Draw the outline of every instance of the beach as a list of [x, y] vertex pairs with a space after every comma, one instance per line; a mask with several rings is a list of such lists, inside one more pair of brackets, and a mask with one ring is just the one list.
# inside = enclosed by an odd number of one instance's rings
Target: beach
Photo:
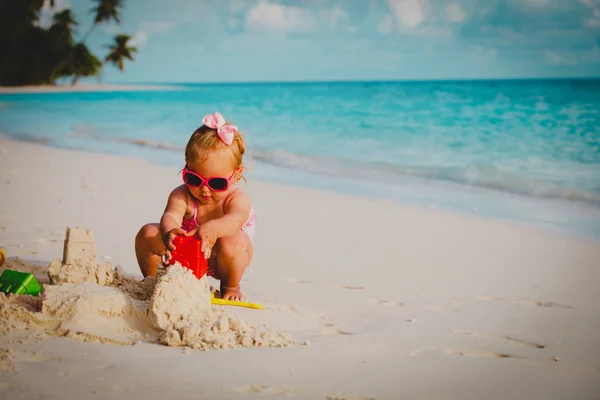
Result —
[[[266, 304], [263, 310], [228, 307], [230, 315], [292, 335], [296, 345], [282, 348], [241, 348], [203, 351], [144, 342], [130, 345], [83, 342], [66, 337], [19, 340], [23, 332], [12, 332], [0, 338], [5, 369], [0, 374], [0, 391], [5, 399], [71, 399], [87, 396], [116, 399], [173, 397], [178, 398], [243, 399], [286, 398], [311, 399], [597, 399], [600, 395], [600, 290], [600, 248], [598, 241], [508, 221], [454, 213], [430, 207], [372, 198], [366, 193], [348, 194], [252, 180], [245, 186], [258, 213], [254, 259], [241, 284], [247, 300]], [[181, 182], [177, 168], [152, 164], [139, 158], [54, 148], [2, 138], [0, 142], [0, 246], [7, 254], [44, 267], [62, 254], [66, 226], [88, 227], [94, 231], [99, 258], [141, 278], [132, 248], [135, 235], [142, 224], [159, 221], [169, 191]]]

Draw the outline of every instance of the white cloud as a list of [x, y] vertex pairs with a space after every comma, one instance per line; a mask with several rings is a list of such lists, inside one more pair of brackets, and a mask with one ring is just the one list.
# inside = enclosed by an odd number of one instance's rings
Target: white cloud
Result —
[[314, 16], [309, 12], [298, 7], [281, 5], [262, 0], [258, 4], [253, 7], [248, 13], [246, 17], [246, 24], [249, 29], [274, 31], [282, 33], [311, 31], [315, 26]]
[[389, 34], [393, 32], [394, 28], [394, 20], [392, 16], [390, 15], [386, 15], [380, 22], [378, 25], [378, 31], [384, 34]]
[[[139, 25], [138, 29], [131, 39], [128, 43], [133, 46], [140, 47], [145, 46], [148, 42], [149, 38], [153, 35], [165, 33], [171, 30], [173, 26], [170, 22], [162, 21], [153, 21], [151, 22], [143, 22]], [[107, 26], [107, 31], [111, 27]]]
[[585, 4], [592, 7], [592, 15], [588, 18], [584, 19], [583, 24], [585, 27], [596, 28], [600, 27], [600, 1], [588, 0], [586, 1], [584, 0]]
[[[348, 13], [343, 6], [337, 4], [332, 8], [322, 8], [319, 12], [319, 17], [320, 21], [319, 24], [327, 27], [334, 30], [337, 29], [344, 29], [349, 32], [356, 32], [356, 27], [350, 23], [350, 17]], [[324, 1], [322, 0], [312, 0], [315, 1]]]
[[399, 25], [408, 28], [415, 28], [422, 24], [426, 20], [429, 7], [429, 3], [428, 0], [387, 0], [387, 4], [391, 11], [395, 19]]
[[347, 26], [350, 31], [353, 27], [349, 25], [349, 16], [345, 9], [338, 4], [324, 17], [327, 23], [330, 28], [337, 28], [341, 26]]
[[148, 36], [147, 32], [139, 31], [128, 41], [128, 45], [138, 47], [142, 47], [146, 45], [148, 41]]
[[[440, 25], [426, 24], [430, 20], [430, 5], [429, 0], [387, 0], [388, 5], [392, 11], [392, 15], [388, 14], [380, 20], [377, 27], [380, 33], [384, 34], [388, 34], [392, 32], [397, 28], [407, 34], [424, 37], [442, 37], [453, 38], [453, 32], [449, 27]], [[454, 12], [453, 17], [464, 19], [464, 14], [461, 8], [457, 4], [458, 8], [452, 7], [450, 12]]]
[[55, 0], [54, 8], [50, 7], [50, 0], [44, 0], [42, 7], [39, 14], [39, 26], [45, 29], [49, 28], [52, 24], [54, 14], [64, 10], [65, 9], [70, 7], [70, 3], [69, 0]]
[[461, 7], [459, 3], [453, 2], [452, 3], [448, 3], [445, 10], [446, 12], [446, 18], [450, 21], [454, 23], [458, 23], [463, 22], [465, 18], [465, 14]]

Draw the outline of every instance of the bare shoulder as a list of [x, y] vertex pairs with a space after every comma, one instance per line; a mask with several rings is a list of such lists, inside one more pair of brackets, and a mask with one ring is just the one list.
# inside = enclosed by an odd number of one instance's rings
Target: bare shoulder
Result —
[[172, 191], [169, 196], [169, 198], [173, 198], [185, 200], [187, 201], [189, 194], [189, 192], [186, 186], [182, 184], [174, 189]]
[[251, 200], [248, 194], [242, 189], [238, 187], [237, 189], [230, 193], [226, 200], [225, 205], [225, 209], [235, 208], [239, 208], [250, 209], [251, 204]]
[[169, 195], [167, 205], [167, 209], [175, 209], [179, 210], [184, 213], [187, 213], [188, 206], [189, 200], [189, 191], [185, 185], [180, 185], [171, 191]]

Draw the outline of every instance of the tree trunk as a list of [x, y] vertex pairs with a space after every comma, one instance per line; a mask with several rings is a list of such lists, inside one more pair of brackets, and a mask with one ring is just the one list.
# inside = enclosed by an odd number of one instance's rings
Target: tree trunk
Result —
[[77, 83], [80, 77], [80, 75], [75, 74], [75, 75], [71, 83], [72, 86], [75, 86]]

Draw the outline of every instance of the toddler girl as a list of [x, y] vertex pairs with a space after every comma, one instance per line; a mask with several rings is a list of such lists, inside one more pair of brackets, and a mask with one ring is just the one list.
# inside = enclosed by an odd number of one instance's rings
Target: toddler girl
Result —
[[178, 235], [197, 235], [202, 241], [202, 250], [209, 266], [208, 275], [221, 280], [220, 291], [222, 298], [230, 300], [241, 300], [240, 281], [253, 256], [253, 237], [256, 214], [252, 208], [249, 196], [237, 186], [238, 179], [243, 178], [244, 167], [242, 161], [245, 150], [245, 141], [236, 126], [226, 122], [221, 113], [207, 114], [203, 119], [203, 125], [192, 134], [185, 148], [185, 158], [186, 164], [182, 172], [183, 184], [174, 189], [169, 195], [166, 207], [159, 223], [146, 224], [140, 230], [135, 239], [135, 247], [138, 263], [144, 276], [150, 275], [155, 276], [164, 255], [168, 261], [174, 248], [173, 239]]

